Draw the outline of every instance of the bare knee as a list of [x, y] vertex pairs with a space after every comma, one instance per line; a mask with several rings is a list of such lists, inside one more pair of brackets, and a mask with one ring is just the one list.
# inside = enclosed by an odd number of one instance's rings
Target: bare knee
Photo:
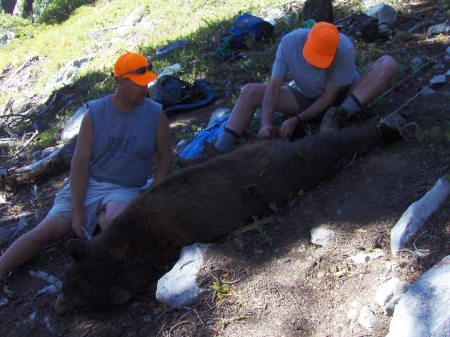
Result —
[[383, 77], [392, 77], [397, 72], [398, 68], [399, 67], [397, 62], [392, 56], [388, 55], [385, 55], [376, 60], [373, 66], [375, 71], [379, 74], [383, 74]]
[[102, 229], [104, 229], [113, 222], [113, 221], [117, 216], [123, 212], [127, 205], [127, 203], [118, 201], [109, 201], [105, 206], [104, 210], [99, 214], [99, 224]]
[[257, 106], [262, 104], [262, 99], [264, 94], [265, 86], [264, 84], [256, 83], [250, 83], [243, 86], [240, 93], [239, 100], [244, 101], [249, 104], [253, 106]]

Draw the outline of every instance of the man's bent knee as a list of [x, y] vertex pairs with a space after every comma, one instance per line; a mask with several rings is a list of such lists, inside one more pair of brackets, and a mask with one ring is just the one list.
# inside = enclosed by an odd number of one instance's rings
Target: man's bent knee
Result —
[[398, 69], [398, 65], [397, 61], [391, 56], [389, 55], [385, 55], [376, 60], [375, 64], [373, 66], [378, 73], [383, 72], [387, 75], [390, 76], [394, 75], [397, 71]]
[[264, 84], [256, 83], [250, 83], [243, 86], [240, 93], [239, 99], [243, 100], [253, 105], [261, 105], [262, 103], [262, 99], [264, 95], [265, 86]]
[[110, 201], [105, 204], [105, 208], [104, 209], [99, 215], [99, 223], [101, 228], [103, 229], [107, 227], [118, 215], [122, 213], [128, 204], [128, 203], [120, 201]]

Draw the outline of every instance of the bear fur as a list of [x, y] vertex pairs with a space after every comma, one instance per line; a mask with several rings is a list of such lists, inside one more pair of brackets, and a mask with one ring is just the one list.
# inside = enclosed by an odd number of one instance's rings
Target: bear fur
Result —
[[337, 137], [316, 135], [291, 142], [278, 140], [262, 141], [244, 146], [232, 152], [214, 158], [205, 163], [182, 170], [168, 177], [160, 184], [148, 190], [135, 199], [113, 222], [104, 232], [89, 241], [75, 239], [68, 241], [67, 250], [73, 260], [65, 275], [57, 307], [94, 307], [124, 303], [136, 292], [156, 282], [177, 260], [182, 247], [197, 242], [213, 242], [231, 233], [248, 222], [254, 216], [260, 216], [267, 212], [269, 203], [284, 203], [292, 193], [309, 190], [320, 181], [328, 177], [357, 152], [364, 153], [382, 141], [377, 125], [370, 125], [362, 128], [342, 129]]

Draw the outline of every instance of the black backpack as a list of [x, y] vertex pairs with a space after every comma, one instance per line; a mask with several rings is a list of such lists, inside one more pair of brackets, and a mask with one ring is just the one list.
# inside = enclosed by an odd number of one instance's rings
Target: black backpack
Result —
[[244, 13], [235, 20], [232, 26], [221, 38], [221, 48], [242, 49], [246, 47], [248, 39], [250, 39], [254, 42], [259, 42], [262, 40], [268, 42], [274, 31], [274, 26], [268, 22], [259, 17], [254, 16], [248, 13]]
[[164, 110], [166, 113], [178, 110], [186, 110], [204, 106], [213, 100], [216, 96], [215, 91], [211, 88], [207, 82], [201, 79], [198, 79], [192, 84], [182, 80], [175, 76], [169, 75], [164, 75], [157, 80], [154, 100], [162, 105]]

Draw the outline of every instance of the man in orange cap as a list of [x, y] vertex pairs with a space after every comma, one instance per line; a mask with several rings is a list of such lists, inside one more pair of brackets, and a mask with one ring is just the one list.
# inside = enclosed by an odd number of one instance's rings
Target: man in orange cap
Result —
[[45, 218], [34, 228], [17, 239], [0, 258], [0, 278], [35, 255], [42, 247], [73, 231], [78, 237], [88, 239], [92, 236], [97, 223], [103, 231], [118, 214], [122, 212], [130, 201], [141, 192], [149, 176], [152, 157], [156, 154], [157, 164], [154, 174], [153, 185], [159, 184], [171, 171], [172, 155], [168, 122], [161, 105], [147, 98], [147, 85], [156, 78], [151, 65], [143, 55], [129, 52], [119, 57], [114, 66], [114, 75], [117, 86], [115, 93], [88, 103], [88, 110], [82, 121], [72, 162], [70, 176], [70, 183], [64, 186], [56, 196], [53, 207]]
[[[390, 56], [383, 56], [376, 60], [366, 72], [360, 77], [356, 69], [354, 45], [347, 36], [340, 34], [335, 26], [326, 22], [319, 22], [310, 29], [298, 29], [284, 36], [279, 45], [273, 66], [271, 79], [268, 84], [252, 83], [244, 86], [228, 120], [225, 130], [215, 145], [207, 148], [209, 152], [198, 160], [184, 161], [187, 165], [205, 160], [210, 157], [230, 150], [250, 124], [256, 107], [262, 106], [262, 119], [258, 137], [270, 138], [278, 135], [289, 138], [297, 127], [308, 121], [322, 117], [328, 109], [327, 120], [334, 121], [347, 118], [357, 112], [386, 89], [397, 70], [397, 62]], [[289, 116], [282, 124], [280, 130], [276, 131], [273, 125], [272, 117], [274, 110]], [[284, 85], [288, 72], [297, 86], [293, 88]], [[329, 127], [330, 123], [324, 121], [323, 129]]]

